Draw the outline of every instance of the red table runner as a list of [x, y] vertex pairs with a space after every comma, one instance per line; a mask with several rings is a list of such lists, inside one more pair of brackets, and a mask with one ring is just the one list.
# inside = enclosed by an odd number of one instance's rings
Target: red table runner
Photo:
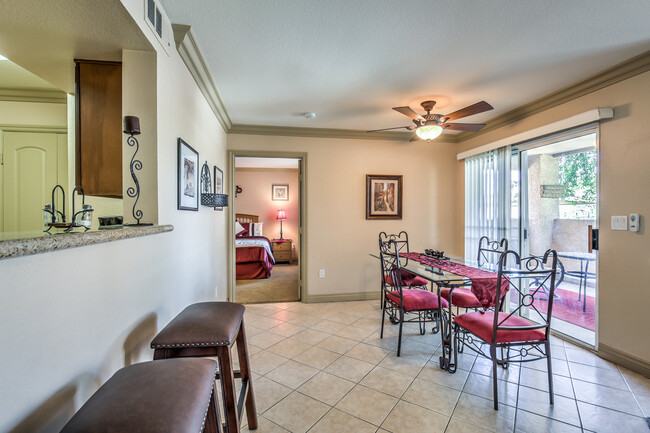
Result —
[[[487, 271], [446, 260], [441, 260], [418, 253], [414, 252], [408, 253], [400, 253], [400, 256], [407, 258], [426, 265], [432, 266], [471, 279], [471, 290], [485, 310], [495, 305], [496, 292], [497, 288], [497, 275], [493, 272]], [[509, 283], [505, 276], [502, 280], [502, 297], [506, 294], [509, 289]]]

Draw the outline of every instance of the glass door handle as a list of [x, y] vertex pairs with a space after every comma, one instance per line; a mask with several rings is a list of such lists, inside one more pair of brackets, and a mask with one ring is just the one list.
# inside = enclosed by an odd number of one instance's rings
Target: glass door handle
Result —
[[598, 250], [599, 246], [598, 247], [599, 241], [599, 230], [591, 225], [588, 225], [588, 252], [592, 254], [593, 250]]

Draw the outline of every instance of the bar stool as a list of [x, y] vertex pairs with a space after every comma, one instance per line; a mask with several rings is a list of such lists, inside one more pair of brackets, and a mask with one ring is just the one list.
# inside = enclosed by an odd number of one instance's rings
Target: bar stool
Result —
[[[151, 342], [151, 346], [154, 350], [154, 360], [181, 357], [199, 357], [216, 356], [219, 364], [219, 372], [216, 377], [220, 380], [225, 411], [226, 429], [228, 433], [239, 432], [241, 416], [245, 402], [249, 429], [255, 430], [258, 424], [251, 377], [243, 319], [245, 307], [239, 304], [227, 302], [204, 302], [188, 306], [171, 321]], [[231, 350], [236, 341], [240, 370], [233, 369]], [[240, 378], [242, 382], [239, 400], [235, 388], [235, 378]]]
[[107, 433], [116, 432], [179, 433], [220, 432], [216, 411], [218, 404], [215, 399], [213, 387], [218, 363], [209, 359], [172, 359], [163, 361], [152, 361], [136, 364], [120, 369], [103, 385], [99, 388], [62, 429], [61, 433]]

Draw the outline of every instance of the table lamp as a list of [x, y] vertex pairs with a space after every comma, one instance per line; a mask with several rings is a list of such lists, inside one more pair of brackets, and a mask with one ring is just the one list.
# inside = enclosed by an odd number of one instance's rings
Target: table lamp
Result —
[[280, 240], [283, 240], [282, 221], [286, 219], [287, 219], [286, 214], [284, 210], [278, 210], [276, 218], [276, 220], [280, 220], [281, 229], [280, 232]]

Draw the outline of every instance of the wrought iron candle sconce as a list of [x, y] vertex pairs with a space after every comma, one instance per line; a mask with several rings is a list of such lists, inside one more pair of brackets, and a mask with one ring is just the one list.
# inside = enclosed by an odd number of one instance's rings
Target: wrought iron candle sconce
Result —
[[224, 194], [219, 194], [212, 192], [212, 181], [209, 167], [207, 161], [203, 165], [201, 171], [201, 204], [210, 207], [224, 207], [228, 206], [228, 195]]
[[131, 198], [135, 198], [132, 210], [132, 214], [137, 223], [132, 223], [124, 224], [124, 226], [150, 226], [154, 224], [150, 223], [141, 223], [140, 221], [143, 216], [142, 210], [136, 209], [140, 194], [140, 187], [139, 182], [135, 173], [136, 170], [141, 170], [143, 166], [142, 162], [136, 158], [139, 148], [139, 143], [135, 136], [141, 134], [139, 118], [135, 116], [124, 116], [124, 134], [131, 134], [127, 139], [127, 144], [130, 146], [135, 148], [130, 164], [130, 172], [135, 185], [135, 187], [129, 187], [127, 190], [127, 195]]
[[[65, 203], [65, 189], [60, 185], [56, 185], [52, 191], [52, 203], [46, 204], [43, 210], [44, 220], [44, 225], [49, 228], [43, 231], [50, 234], [52, 227], [65, 229], [65, 232], [69, 232], [76, 227], [83, 227], [86, 231], [90, 229], [93, 209], [91, 205], [85, 205], [85, 194], [82, 186], [75, 186], [72, 192], [72, 217], [70, 222], [66, 222]], [[80, 211], [75, 212], [75, 192], [81, 192], [82, 200], [82, 207]], [[62, 211], [56, 210], [56, 205], [55, 198], [57, 190], [60, 190], [62, 198]]]

